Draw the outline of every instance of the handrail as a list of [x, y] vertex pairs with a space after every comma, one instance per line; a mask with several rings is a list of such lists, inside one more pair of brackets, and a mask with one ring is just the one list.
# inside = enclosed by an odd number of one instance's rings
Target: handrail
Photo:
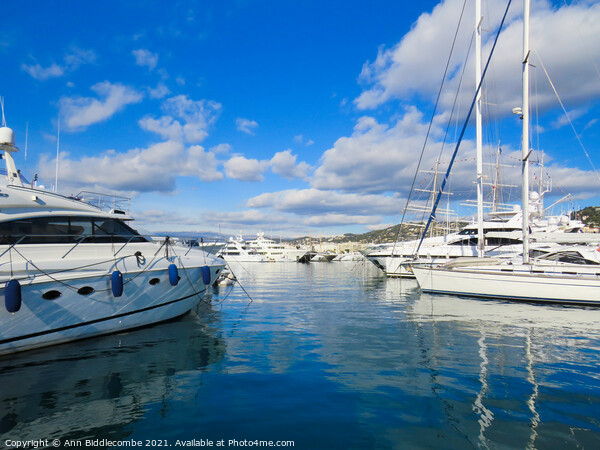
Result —
[[112, 194], [94, 192], [90, 191], [81, 191], [74, 197], [84, 202], [103, 210], [120, 210], [129, 215], [131, 198]]

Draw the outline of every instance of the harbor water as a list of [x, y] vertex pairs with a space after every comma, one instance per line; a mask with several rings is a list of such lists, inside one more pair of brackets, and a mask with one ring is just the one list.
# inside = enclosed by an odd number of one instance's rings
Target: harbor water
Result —
[[8, 356], [0, 357], [0, 448], [10, 448], [28, 440], [52, 447], [93, 446], [97, 448], [130, 448], [134, 442], [142, 446], [241, 447], [276, 445], [300, 449], [513, 448], [600, 448], [600, 309], [519, 303], [422, 294], [414, 280], [386, 279], [370, 263], [333, 262], [329, 263], [250, 263], [232, 267], [242, 286], [224, 286], [215, 291], [211, 302], [177, 320], [138, 330]]

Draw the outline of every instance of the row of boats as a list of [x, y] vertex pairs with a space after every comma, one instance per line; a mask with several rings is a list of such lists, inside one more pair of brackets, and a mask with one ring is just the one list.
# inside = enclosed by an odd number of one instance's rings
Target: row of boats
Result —
[[[412, 276], [416, 278], [422, 290], [428, 292], [490, 298], [571, 304], [600, 305], [600, 233], [581, 233], [584, 224], [565, 216], [543, 218], [541, 204], [543, 196], [529, 190], [529, 159], [531, 154], [529, 134], [529, 72], [531, 52], [529, 45], [529, 0], [524, 0], [522, 78], [522, 106], [512, 110], [519, 115], [522, 123], [521, 196], [522, 211], [516, 209], [510, 217], [492, 217], [485, 221], [483, 217], [483, 176], [481, 166], [481, 116], [480, 112], [482, 76], [479, 59], [476, 63], [476, 79], [477, 91], [465, 123], [466, 128], [472, 109], [476, 107], [478, 213], [477, 221], [459, 232], [438, 238], [423, 238], [409, 242], [401, 242], [373, 249], [366, 256], [387, 274], [393, 276]], [[476, 3], [476, 48], [480, 48], [481, 21], [481, 6], [479, 0]], [[435, 216], [435, 208], [443, 191], [443, 184], [430, 215], [429, 224]], [[459, 139], [453, 159], [460, 143]]]
[[248, 262], [320, 262], [343, 261], [355, 261], [364, 259], [362, 254], [358, 252], [344, 252], [339, 254], [331, 252], [315, 252], [310, 246], [305, 248], [276, 241], [265, 237], [263, 233], [258, 233], [255, 239], [246, 240], [240, 235], [230, 238], [226, 244], [222, 244], [220, 249], [216, 254], [229, 262], [243, 263]]
[[234, 279], [226, 269], [229, 262], [269, 261], [329, 261], [333, 259], [352, 258], [355, 254], [340, 255], [319, 253], [276, 242], [259, 234], [256, 239], [246, 242], [240, 237], [223, 244], [204, 243], [189, 239], [142, 235], [129, 225], [133, 219], [123, 198], [104, 194], [84, 193], [69, 197], [46, 189], [26, 180], [17, 168], [13, 156], [17, 149], [13, 130], [3, 125], [0, 129], [0, 157], [5, 161], [6, 169], [0, 172], [0, 289], [3, 293], [4, 305], [0, 309], [0, 355], [136, 328], [173, 319], [188, 312], [200, 303], [209, 301], [212, 286]]

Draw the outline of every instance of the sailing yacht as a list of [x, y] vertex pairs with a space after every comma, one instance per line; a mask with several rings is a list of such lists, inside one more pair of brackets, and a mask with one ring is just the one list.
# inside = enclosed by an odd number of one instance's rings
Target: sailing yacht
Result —
[[546, 254], [541, 257], [531, 257], [530, 246], [529, 183], [528, 158], [530, 153], [529, 144], [529, 0], [525, 0], [523, 20], [523, 105], [518, 111], [522, 116], [522, 193], [523, 215], [522, 228], [523, 250], [521, 259], [506, 262], [487, 257], [455, 261], [434, 267], [414, 267], [413, 271], [422, 290], [428, 292], [517, 300], [574, 304], [600, 305], [600, 270], [599, 247], [568, 247]]
[[[441, 236], [424, 238], [422, 243], [418, 240], [406, 241], [388, 244], [374, 248], [367, 252], [366, 257], [389, 277], [403, 277], [414, 278], [412, 267], [416, 264], [423, 265], [442, 264], [458, 258], [478, 256], [478, 223], [473, 221], [458, 232]], [[483, 232], [485, 241], [484, 254], [498, 258], [509, 259], [519, 255], [522, 250], [522, 213], [520, 209], [512, 211], [511, 215], [501, 214], [483, 221]], [[581, 243], [600, 242], [600, 234], [582, 233], [584, 223], [565, 215], [541, 218], [531, 223], [532, 235], [538, 240], [533, 246], [538, 250], [543, 251], [551, 249], [562, 243]], [[532, 204], [540, 201], [538, 195], [531, 199]]]
[[0, 309], [0, 355], [126, 330], [165, 321], [187, 313], [210, 294], [209, 288], [225, 265], [224, 261], [200, 249], [175, 245], [169, 238], [152, 239], [141, 235], [127, 224], [133, 220], [126, 210], [113, 209], [108, 211], [79, 197], [68, 197], [36, 187], [24, 179], [16, 167], [12, 154], [17, 151], [13, 131], [6, 127], [0, 127], [0, 145], [6, 165], [6, 175], [0, 175], [0, 289], [4, 302]]

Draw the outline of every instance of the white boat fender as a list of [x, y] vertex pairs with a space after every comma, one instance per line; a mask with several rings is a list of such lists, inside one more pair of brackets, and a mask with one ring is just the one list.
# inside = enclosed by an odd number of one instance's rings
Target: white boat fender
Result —
[[112, 272], [111, 277], [111, 286], [112, 292], [114, 297], [119, 297], [122, 295], [123, 291], [123, 277], [121, 272], [117, 270], [116, 270]]
[[211, 278], [210, 267], [208, 266], [202, 266], [201, 270], [202, 272], [202, 280], [204, 284], [208, 286], [211, 282]]
[[172, 263], [168, 267], [169, 281], [172, 286], [176, 286], [178, 283], [180, 278], [178, 274], [178, 269], [176, 265]]
[[21, 307], [22, 301], [21, 286], [18, 280], [12, 279], [6, 283], [5, 290], [5, 304], [6, 310], [10, 313], [14, 313], [18, 311]]

